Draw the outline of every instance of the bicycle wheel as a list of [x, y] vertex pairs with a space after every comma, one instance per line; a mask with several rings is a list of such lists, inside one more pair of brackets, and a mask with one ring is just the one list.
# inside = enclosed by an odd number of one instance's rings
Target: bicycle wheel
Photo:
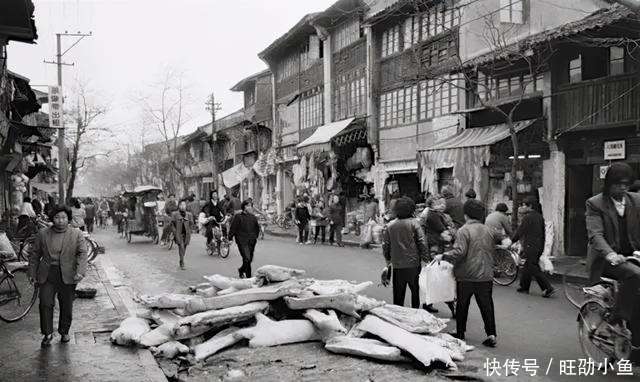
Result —
[[605, 361], [613, 363], [615, 361], [614, 350], [614, 346], [609, 337], [608, 325], [604, 318], [606, 313], [606, 308], [600, 303], [596, 301], [588, 301], [581, 306], [578, 321], [578, 330], [580, 346], [584, 355], [594, 361], [597, 367], [600, 369]]
[[93, 240], [86, 239], [87, 247], [88, 262], [90, 263], [94, 261], [97, 256], [98, 252], [97, 244], [92, 241]]
[[574, 307], [579, 308], [585, 303], [587, 297], [583, 289], [588, 286], [588, 281], [583, 277], [575, 277], [584, 271], [585, 265], [581, 263], [578, 263], [567, 268], [562, 278], [564, 293], [565, 296]]
[[290, 224], [289, 220], [285, 219], [282, 222], [282, 228], [285, 230], [289, 229], [290, 225]]
[[29, 281], [27, 271], [22, 269], [14, 271], [10, 274], [4, 274], [0, 280], [0, 319], [10, 323], [21, 319], [28, 313], [35, 303], [37, 296], [38, 288], [36, 284], [33, 284]]
[[508, 286], [515, 282], [518, 276], [519, 266], [509, 250], [499, 248], [495, 250], [494, 267], [494, 275], [493, 280], [495, 284], [503, 286]]
[[227, 258], [229, 255], [230, 249], [230, 245], [228, 240], [222, 240], [220, 244], [219, 253], [220, 257], [223, 258]]

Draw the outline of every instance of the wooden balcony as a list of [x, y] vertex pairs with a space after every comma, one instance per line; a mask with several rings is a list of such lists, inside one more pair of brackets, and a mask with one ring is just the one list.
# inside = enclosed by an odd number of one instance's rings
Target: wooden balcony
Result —
[[554, 92], [552, 103], [554, 122], [555, 134], [569, 131], [579, 131], [618, 126], [633, 125], [640, 119], [640, 77], [639, 73], [633, 73], [596, 79], [573, 84], [561, 85]]

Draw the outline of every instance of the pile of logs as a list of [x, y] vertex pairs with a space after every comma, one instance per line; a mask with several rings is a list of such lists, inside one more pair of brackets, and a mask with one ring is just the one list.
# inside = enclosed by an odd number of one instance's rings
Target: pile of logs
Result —
[[442, 333], [448, 320], [438, 318], [425, 311], [388, 304], [360, 294], [373, 282], [355, 283], [343, 280], [317, 280], [304, 277], [305, 271], [270, 265], [259, 268], [254, 278], [238, 279], [217, 275], [205, 276], [206, 282], [190, 287], [191, 294], [165, 294], [157, 296], [138, 296], [138, 301], [146, 308], [135, 316], [125, 319], [111, 335], [111, 340], [118, 345], [148, 347], [156, 357], [171, 358], [185, 354], [199, 362], [237, 343], [246, 342], [251, 347], [273, 346], [310, 341], [322, 341], [330, 352], [393, 362], [417, 361], [426, 367], [456, 368], [455, 361], [464, 361], [464, 353], [473, 349], [464, 342]]

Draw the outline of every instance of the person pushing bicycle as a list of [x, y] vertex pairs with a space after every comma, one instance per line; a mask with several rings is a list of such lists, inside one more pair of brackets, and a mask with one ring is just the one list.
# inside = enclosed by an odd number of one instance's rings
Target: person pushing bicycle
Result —
[[[213, 228], [219, 226], [222, 231], [222, 237], [227, 237], [227, 232], [226, 225], [221, 224], [225, 219], [225, 215], [222, 204], [219, 200], [218, 192], [214, 190], [210, 192], [210, 199], [203, 207], [199, 216], [199, 221], [205, 228], [206, 243], [208, 247], [214, 237]], [[220, 249], [221, 238], [216, 238], [217, 249]]]

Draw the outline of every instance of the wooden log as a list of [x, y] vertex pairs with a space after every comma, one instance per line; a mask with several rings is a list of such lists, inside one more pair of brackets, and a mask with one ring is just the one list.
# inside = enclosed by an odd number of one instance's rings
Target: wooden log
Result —
[[396, 347], [390, 345], [374, 339], [368, 339], [339, 336], [333, 338], [326, 343], [325, 349], [334, 353], [352, 355], [392, 362], [406, 362], [411, 360], [401, 354], [401, 350]]
[[295, 277], [300, 277], [304, 276], [305, 272], [304, 270], [290, 268], [273, 265], [266, 265], [257, 269], [255, 273], [257, 278], [263, 278], [267, 283], [287, 281]]
[[384, 320], [410, 332], [415, 333], [429, 334], [438, 333], [446, 327], [448, 319], [441, 319], [422, 309], [416, 309], [390, 304], [372, 309], [370, 313]]
[[269, 308], [269, 303], [264, 301], [250, 303], [240, 306], [202, 312], [180, 319], [173, 327], [172, 333], [174, 337], [179, 339], [190, 338], [192, 332], [199, 332], [203, 330], [207, 331], [213, 329], [253, 319], [257, 313], [263, 313]]
[[251, 302], [260, 301], [268, 301], [277, 299], [286, 296], [297, 296], [301, 291], [298, 283], [292, 282], [281, 285], [247, 289], [226, 295], [207, 298], [199, 298], [190, 300], [186, 308], [186, 313], [193, 314], [209, 310], [220, 309], [244, 305]]
[[360, 328], [383, 339], [390, 344], [408, 352], [426, 367], [429, 367], [435, 361], [440, 361], [448, 367], [452, 368], [456, 367], [447, 350], [440, 346], [424, 340], [421, 336], [409, 332], [385, 321], [369, 313], [360, 324]]
[[234, 327], [233, 328], [229, 328], [222, 331], [210, 339], [198, 345], [193, 348], [196, 361], [202, 361], [223, 349], [233, 345], [241, 340], [242, 336], [233, 336], [239, 329]]
[[274, 321], [259, 312], [256, 316], [256, 326], [249, 328], [239, 330], [233, 335], [239, 338], [249, 339], [249, 347], [261, 347], [282, 345], [286, 344], [319, 340], [321, 337], [313, 324], [307, 320], [290, 320]]
[[292, 297], [285, 297], [284, 299], [288, 307], [293, 310], [320, 309], [334, 309], [360, 319], [360, 315], [356, 312], [362, 310], [366, 311], [375, 307], [385, 304], [366, 297], [348, 293], [340, 293], [340, 294], [317, 296], [296, 298]]

